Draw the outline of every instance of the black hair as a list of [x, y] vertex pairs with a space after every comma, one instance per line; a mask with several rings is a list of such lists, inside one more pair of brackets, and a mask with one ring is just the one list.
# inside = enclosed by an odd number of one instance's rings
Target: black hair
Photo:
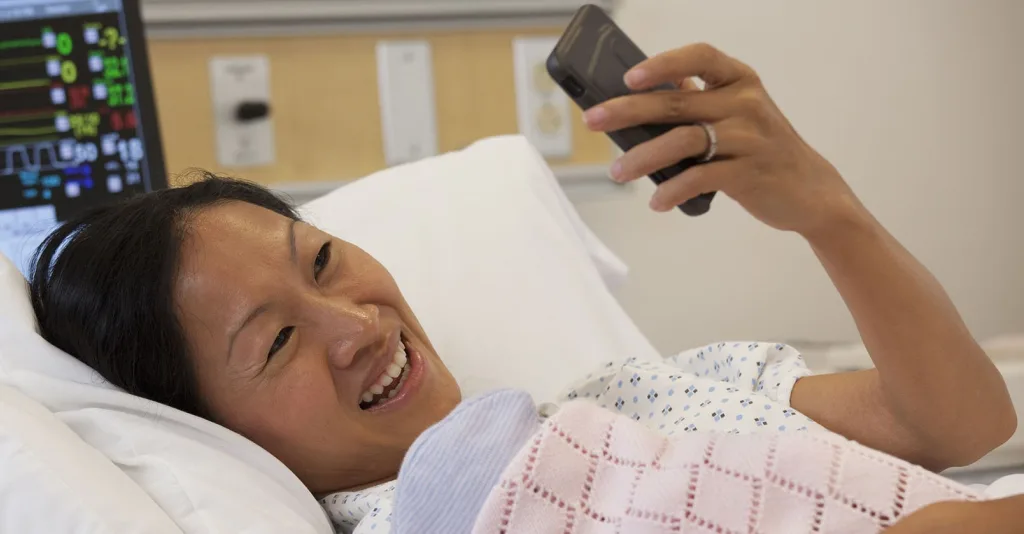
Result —
[[200, 397], [192, 358], [176, 310], [173, 294], [181, 246], [188, 230], [188, 220], [200, 209], [231, 201], [248, 202], [298, 221], [299, 217], [291, 205], [258, 184], [216, 176], [203, 171], [199, 181], [184, 187], [161, 190], [136, 196], [120, 203], [88, 211], [60, 225], [36, 250], [30, 286], [32, 303], [43, 338], [88, 365], [108, 381], [130, 393], [209, 419], [211, 415]]

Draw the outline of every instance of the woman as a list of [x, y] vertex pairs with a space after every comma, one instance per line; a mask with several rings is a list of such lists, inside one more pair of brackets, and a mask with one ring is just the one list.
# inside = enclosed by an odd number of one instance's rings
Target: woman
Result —
[[[282, 460], [317, 496], [378, 485], [393, 480], [406, 451], [423, 431], [446, 416], [460, 401], [459, 389], [387, 271], [368, 254], [301, 221], [287, 205], [255, 185], [212, 179], [183, 188], [149, 194], [62, 225], [40, 248], [32, 284], [34, 306], [45, 337], [127, 391], [211, 419], [250, 438]], [[788, 405], [827, 429], [864, 444], [934, 470], [971, 463], [1011, 437], [1017, 419], [1000, 375], [970, 334], [939, 284], [863, 207], [835, 169], [800, 138], [769, 97], [752, 69], [707, 45], [693, 45], [655, 56], [630, 71], [625, 80], [637, 92], [670, 81], [682, 90], [637, 93], [588, 110], [584, 119], [591, 130], [606, 131], [652, 122], [707, 125], [679, 127], [624, 154], [611, 168], [616, 181], [631, 181], [686, 157], [715, 157], [660, 185], [650, 205], [663, 212], [703, 192], [721, 190], [767, 226], [800, 234], [809, 243], [849, 307], [877, 369], [867, 371], [795, 378], [791, 393], [769, 400]], [[936, 505], [910, 517], [892, 532], [935, 532], [933, 521], [962, 533], [1013, 519], [1014, 503]], [[698, 91], [689, 79], [702, 78], [707, 88]], [[705, 127], [718, 133], [713, 144]], [[956, 520], [972, 526], [955, 530]]]

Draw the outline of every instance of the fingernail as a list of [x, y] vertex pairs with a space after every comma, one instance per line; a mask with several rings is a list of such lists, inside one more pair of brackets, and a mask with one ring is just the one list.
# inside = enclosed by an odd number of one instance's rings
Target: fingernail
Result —
[[603, 107], [597, 106], [599, 107], [594, 107], [586, 111], [583, 115], [584, 120], [587, 125], [591, 127], [599, 126], [602, 123], [608, 118], [608, 111]]
[[611, 166], [609, 170], [610, 177], [617, 182], [623, 182], [623, 166], [621, 162], [617, 160]]
[[666, 210], [664, 202], [657, 197], [652, 197], [649, 204], [651, 209], [658, 212], [662, 212]]
[[646, 72], [641, 69], [634, 69], [627, 72], [624, 79], [626, 84], [631, 87], [635, 87], [639, 86], [643, 84], [646, 77]]

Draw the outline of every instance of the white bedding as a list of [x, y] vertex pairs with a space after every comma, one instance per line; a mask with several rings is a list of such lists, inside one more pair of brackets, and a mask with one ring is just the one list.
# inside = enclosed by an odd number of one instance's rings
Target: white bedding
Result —
[[[467, 394], [516, 384], [529, 390], [538, 401], [551, 397], [582, 368], [627, 354], [653, 360], [658, 355], [608, 291], [625, 276], [624, 266], [582, 224], [554, 184], [553, 175], [538, 154], [519, 136], [482, 141], [463, 151], [388, 170], [311, 203], [304, 211], [315, 223], [366, 248], [391, 269], [442, 355], [446, 358]], [[318, 503], [284, 465], [247, 439], [216, 425], [118, 391], [77, 360], [51, 346], [36, 334], [24, 278], [0, 255], [0, 531], [22, 534], [156, 532], [222, 533], [247, 532], [329, 533], [333, 530]], [[991, 486], [992, 493], [1024, 492], [1024, 480], [1017, 476]]]
[[[624, 275], [623, 265], [580, 224], [569, 204], [560, 201], [551, 170], [522, 137], [514, 136], [483, 141], [459, 152], [384, 171], [310, 204], [303, 211], [312, 221], [372, 252], [392, 271], [434, 342], [468, 393], [523, 382], [539, 398], [552, 395], [571, 378], [572, 369], [629, 354], [653, 359], [657, 354], [607, 289]], [[23, 472], [15, 478], [0, 475], [0, 495], [17, 495], [19, 499], [0, 499], [0, 531], [22, 534], [184, 531], [191, 533], [265, 532], [330, 533], [332, 528], [316, 500], [283, 464], [243, 437], [193, 416], [119, 392], [81, 363], [49, 345], [36, 334], [23, 277], [0, 256], [0, 382], [34, 400], [55, 416], [51, 422], [64, 430], [29, 438], [29, 430], [0, 421], [0, 473], [6, 473], [22, 454], [36, 454], [36, 442], [82, 448], [91, 454], [77, 456], [93, 474], [87, 476], [68, 470]], [[53, 498], [66, 475], [81, 492], [90, 492], [91, 499]], [[149, 500], [156, 506], [116, 506]], [[81, 441], [66, 440], [69, 428]]]

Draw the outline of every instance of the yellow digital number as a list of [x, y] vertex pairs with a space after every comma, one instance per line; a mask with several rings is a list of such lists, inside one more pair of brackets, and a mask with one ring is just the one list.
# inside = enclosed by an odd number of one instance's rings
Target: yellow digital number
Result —
[[119, 31], [116, 27], [105, 27], [103, 33], [103, 37], [100, 41], [100, 45], [112, 51], [117, 48], [121, 41]]
[[69, 84], [74, 83], [77, 79], [77, 68], [74, 62], [70, 60], [64, 60], [61, 65], [61, 78], [65, 84]]
[[100, 121], [99, 112], [91, 112], [89, 113], [73, 114], [69, 116], [69, 122], [75, 138], [92, 137], [98, 135], [98, 128]]

